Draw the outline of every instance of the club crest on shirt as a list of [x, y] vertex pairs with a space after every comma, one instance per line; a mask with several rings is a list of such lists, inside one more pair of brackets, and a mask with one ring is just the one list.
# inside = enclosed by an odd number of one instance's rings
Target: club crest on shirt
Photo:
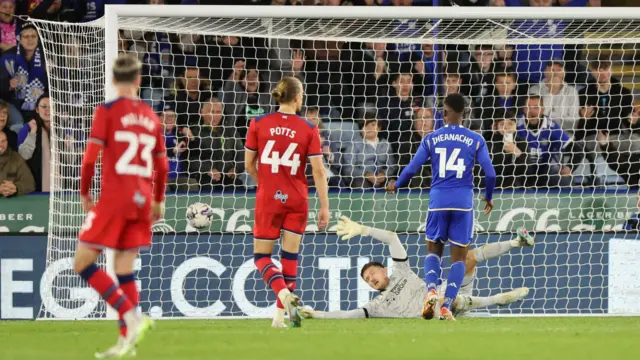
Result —
[[274, 194], [274, 199], [282, 202], [283, 204], [286, 203], [286, 202], [288, 198], [288, 194], [284, 194], [279, 190], [278, 189], [275, 195]]

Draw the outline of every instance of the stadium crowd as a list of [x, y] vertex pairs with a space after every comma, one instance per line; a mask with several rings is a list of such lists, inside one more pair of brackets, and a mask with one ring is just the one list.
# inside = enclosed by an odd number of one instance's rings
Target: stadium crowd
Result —
[[[482, 134], [487, 140], [498, 175], [498, 186], [519, 188], [605, 185], [620, 182], [637, 187], [640, 175], [640, 108], [634, 105], [633, 93], [613, 74], [614, 65], [635, 59], [616, 58], [613, 51], [598, 51], [597, 56], [587, 56], [582, 45], [482, 45], [478, 46], [342, 42], [327, 40], [309, 41], [151, 32], [120, 31], [119, 51], [136, 53], [144, 63], [141, 98], [151, 104], [162, 119], [171, 168], [170, 181], [172, 191], [236, 190], [254, 186], [244, 172], [243, 142], [251, 118], [276, 110], [270, 95], [271, 88], [284, 76], [293, 76], [305, 83], [306, 106], [301, 115], [320, 129], [330, 186], [345, 188], [379, 188], [394, 180], [415, 153], [422, 139], [443, 124], [442, 100], [448, 93], [464, 93], [469, 106], [464, 125]], [[273, 0], [269, 1], [161, 0], [136, 1], [118, 0], [0, 0], [0, 127], [5, 135], [0, 135], [0, 196], [13, 196], [34, 191], [49, 191], [51, 153], [49, 84], [42, 45], [34, 26], [12, 15], [23, 15], [55, 21], [86, 22], [102, 17], [105, 3], [190, 4], [338, 5], [347, 6], [434, 6], [431, 0]], [[70, 83], [70, 90], [59, 94], [61, 100], [81, 107], [85, 124], [58, 129], [63, 149], [81, 148], [91, 116], [86, 93], [100, 99], [99, 84], [83, 84], [84, 89]], [[457, 0], [456, 6], [600, 6], [600, 0]], [[562, 21], [544, 20], [513, 23], [518, 32], [539, 37], [561, 37], [568, 24]], [[62, 176], [68, 189], [76, 189], [81, 151], [61, 151]], [[68, 78], [82, 79], [82, 64], [52, 66], [59, 87]], [[411, 181], [410, 188], [429, 188], [430, 166], [423, 166], [422, 173]], [[410, 34], [417, 26], [412, 20], [397, 20], [395, 27]], [[509, 35], [497, 27], [490, 36], [505, 39]], [[56, 114], [56, 118], [63, 122], [65, 114]], [[437, 5], [451, 6], [447, 0]]]

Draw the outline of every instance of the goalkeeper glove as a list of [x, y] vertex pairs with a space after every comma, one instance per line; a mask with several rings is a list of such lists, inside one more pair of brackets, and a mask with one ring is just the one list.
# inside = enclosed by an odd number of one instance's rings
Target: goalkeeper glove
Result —
[[355, 236], [362, 235], [364, 230], [363, 226], [351, 220], [347, 216], [342, 216], [338, 221], [336, 228], [336, 232], [338, 236], [342, 236], [342, 240], [347, 240]]
[[316, 313], [316, 311], [312, 308], [309, 306], [299, 306], [298, 308], [298, 312], [301, 317], [305, 319], [312, 319], [315, 317]]

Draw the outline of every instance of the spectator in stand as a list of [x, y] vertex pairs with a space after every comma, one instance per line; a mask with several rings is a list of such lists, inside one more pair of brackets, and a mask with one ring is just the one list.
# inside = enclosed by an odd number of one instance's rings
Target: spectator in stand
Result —
[[33, 176], [24, 160], [19, 154], [9, 147], [8, 141], [5, 133], [0, 130], [0, 196], [5, 197], [9, 197], [21, 195], [35, 191], [35, 184]]
[[410, 142], [411, 132], [413, 124], [413, 108], [421, 105], [421, 98], [417, 99], [412, 96], [413, 90], [413, 75], [406, 69], [408, 71], [399, 73], [393, 78], [392, 86], [388, 88], [386, 95], [384, 92], [378, 97], [376, 106], [380, 123], [376, 123], [376, 128], [379, 124], [384, 131], [384, 136], [391, 145], [392, 149], [392, 153], [397, 154], [401, 143]]
[[169, 164], [168, 185], [170, 189], [180, 191], [197, 191], [199, 187], [196, 180], [189, 178], [188, 173], [183, 171], [188, 139], [178, 132], [176, 121], [177, 117], [175, 111], [175, 103], [168, 101], [163, 104], [160, 115], [163, 122], [165, 143]]
[[163, 32], [151, 32], [145, 34], [144, 38], [147, 48], [143, 56], [142, 80], [140, 93], [141, 99], [147, 102], [154, 108], [161, 104], [162, 100], [169, 95], [167, 90], [173, 87], [172, 81], [174, 76], [174, 55], [173, 53], [176, 41], [175, 35], [171, 35]]
[[573, 135], [580, 117], [580, 103], [578, 93], [576, 89], [564, 81], [565, 76], [564, 63], [558, 60], [553, 60], [546, 65], [544, 78], [542, 82], [531, 87], [530, 91], [541, 96], [545, 105], [545, 115], [552, 119], [561, 126], [564, 131]]
[[[451, 65], [447, 70], [454, 68], [451, 72], [447, 71], [443, 76], [443, 80], [444, 86], [443, 85], [444, 92], [442, 96], [438, 97], [436, 105], [437, 109], [444, 109], [444, 99], [451, 94], [461, 93], [461, 89], [463, 84], [461, 76], [455, 71], [455, 67]], [[481, 122], [470, 115], [472, 114], [471, 109], [472, 102], [469, 97], [463, 95], [465, 100], [465, 112], [463, 116], [463, 126], [475, 131], [481, 129]], [[437, 115], [442, 115], [440, 111]], [[439, 126], [434, 129], [437, 130]]]
[[225, 105], [224, 111], [225, 115], [225, 126], [233, 126], [237, 129], [239, 137], [245, 138], [250, 120], [255, 117], [272, 111], [271, 101], [271, 97], [268, 91], [269, 84], [262, 81], [258, 70], [255, 65], [247, 64], [247, 68], [243, 69], [235, 68], [233, 78], [225, 83], [222, 93], [222, 98]]
[[[525, 100], [523, 109], [523, 115], [519, 120], [516, 135], [520, 138], [524, 139], [528, 142], [529, 154], [528, 159], [530, 163], [526, 172], [527, 176], [525, 180], [525, 186], [530, 187], [542, 187], [570, 186], [572, 180], [571, 174], [574, 167], [580, 164], [584, 156], [582, 147], [573, 141], [570, 135], [563, 131], [561, 127], [548, 117], [544, 115], [544, 105], [541, 96], [536, 94], [529, 94]], [[565, 157], [569, 158], [567, 162], [563, 161]]]
[[436, 80], [437, 74], [436, 70], [437, 56], [433, 44], [422, 44], [421, 50], [413, 53], [412, 60], [416, 74], [413, 81], [417, 84], [414, 93], [418, 95], [427, 96], [425, 97], [432, 96], [435, 92]]
[[199, 182], [202, 190], [222, 190], [227, 186], [241, 186], [242, 182], [238, 176], [244, 172], [244, 155], [243, 144], [234, 127], [228, 127], [224, 125], [223, 114], [223, 105], [215, 96], [203, 104], [200, 111], [201, 121], [200, 126], [194, 128], [194, 133], [189, 135], [189, 170], [191, 177], [196, 178]]
[[202, 81], [199, 70], [195, 65], [195, 58], [187, 58], [188, 65], [182, 72], [178, 86], [176, 90], [176, 95], [175, 99], [176, 103], [177, 123], [179, 128], [197, 126], [199, 123], [200, 115], [199, 117], [201, 103], [205, 102], [211, 97], [211, 93], [206, 86], [206, 82]]
[[[432, 108], [418, 108], [415, 112], [411, 139], [409, 143], [403, 143], [400, 148], [399, 163], [400, 168], [403, 168], [408, 165], [411, 159], [417, 152], [423, 139], [429, 134], [433, 132], [435, 126], [434, 113]], [[431, 181], [431, 168], [430, 164], [424, 164], [418, 174], [412, 178], [408, 185], [409, 188], [426, 188], [430, 187]]]
[[50, 170], [51, 159], [50, 144], [50, 102], [49, 95], [45, 94], [38, 99], [34, 118], [24, 125], [18, 136], [18, 152], [27, 162], [35, 181], [37, 191], [49, 192]]
[[36, 108], [36, 102], [48, 89], [48, 81], [46, 71], [45, 57], [39, 46], [38, 34], [34, 25], [30, 23], [24, 23], [21, 29], [19, 46], [5, 53], [0, 59], [0, 97], [10, 104], [9, 112], [11, 121], [24, 123], [23, 119], [29, 117]]
[[[320, 112], [318, 107], [307, 107], [305, 111], [305, 116], [306, 120], [315, 125], [319, 131], [321, 142], [321, 147], [323, 154], [326, 174], [329, 186], [338, 187], [342, 185], [341, 179], [334, 170], [339, 169], [339, 164], [335, 161], [338, 160], [336, 156], [331, 149], [330, 142], [330, 134], [328, 130], [324, 128], [324, 124], [320, 118]], [[307, 166], [306, 171], [308, 183], [310, 187], [315, 185], [310, 166]]]
[[9, 148], [17, 152], [18, 150], [18, 137], [17, 133], [10, 128], [8, 122], [9, 113], [8, 109], [8, 105], [5, 101], [0, 99], [0, 131], [6, 135], [8, 143]]
[[2, 55], [8, 50], [16, 46], [17, 44], [17, 29], [18, 19], [14, 16], [16, 8], [15, 0], [0, 0], [0, 55]]
[[57, 20], [57, 16], [60, 11], [62, 7], [62, 0], [25, 0], [17, 2], [17, 8], [16, 13], [22, 15], [26, 15], [36, 19], [53, 20], [53, 21]]
[[480, 106], [483, 97], [491, 95], [493, 92], [494, 77], [493, 79], [494, 59], [495, 53], [492, 45], [478, 45], [472, 53], [471, 64], [467, 73], [463, 75], [463, 83], [466, 85], [461, 89], [464, 94], [471, 97], [474, 106]]
[[[498, 69], [494, 77], [493, 93], [492, 96], [484, 96], [482, 97], [479, 117], [483, 120], [482, 130], [492, 130], [491, 133], [495, 132], [495, 120], [503, 120], [504, 112], [516, 112], [518, 107], [520, 89], [516, 81], [516, 76], [508, 69]], [[497, 112], [501, 116], [496, 116]]]
[[[555, 44], [519, 44], [515, 46], [514, 59], [519, 82], [535, 84], [539, 83], [542, 79], [543, 75], [542, 73], [547, 63], [553, 59], [562, 59], [564, 55], [564, 50], [563, 45]], [[538, 38], [554, 38], [561, 37], [567, 24], [560, 20], [554, 20], [540, 19], [538, 20], [528, 20], [520, 21], [515, 24], [515, 30], [511, 33], [510, 37], [519, 38], [530, 36]], [[541, 7], [551, 7], [553, 4], [553, 0], [529, 0], [530, 6]], [[521, 5], [519, 0], [505, 0], [506, 6], [519, 6]]]
[[385, 140], [378, 137], [380, 131], [380, 127], [377, 119], [366, 119], [362, 124], [362, 135], [363, 141], [354, 143], [351, 147], [349, 147], [344, 155], [344, 160], [343, 173], [346, 177], [346, 181], [349, 186], [353, 188], [365, 188], [384, 187], [387, 181], [395, 176], [397, 168], [395, 157], [393, 155], [390, 144]]
[[584, 124], [583, 128], [586, 132], [586, 140], [589, 145], [587, 151], [594, 151], [596, 146], [594, 140], [611, 143], [611, 148], [620, 151], [640, 152], [640, 135], [631, 132], [631, 125], [629, 120], [633, 110], [633, 97], [630, 91], [621, 84], [619, 80], [612, 76], [612, 63], [608, 54], [601, 54], [597, 61], [591, 64], [591, 70], [596, 82], [588, 85], [580, 94], [580, 102], [584, 109]]
[[494, 119], [491, 133], [486, 131], [484, 136], [487, 142], [489, 149], [497, 175], [496, 187], [501, 188], [506, 188], [519, 187], [524, 185], [524, 179], [527, 168], [528, 158], [528, 151], [527, 140], [520, 137], [516, 134], [517, 128], [514, 111], [506, 111], [502, 108], [495, 110], [493, 117]]

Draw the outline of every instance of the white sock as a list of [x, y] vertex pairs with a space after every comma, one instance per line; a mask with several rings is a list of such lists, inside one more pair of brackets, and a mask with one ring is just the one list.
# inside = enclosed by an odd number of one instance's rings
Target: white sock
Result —
[[487, 244], [479, 248], [473, 250], [477, 262], [479, 263], [502, 255], [519, 246], [519, 242], [516, 240], [509, 240], [500, 242]]
[[457, 297], [456, 302], [456, 306], [455, 308], [457, 312], [467, 311], [475, 309], [482, 308], [497, 304], [499, 298], [498, 296], [482, 297], [461, 295]]
[[273, 321], [276, 322], [284, 322], [285, 314], [285, 309], [276, 308], [276, 311], [274, 315]]

